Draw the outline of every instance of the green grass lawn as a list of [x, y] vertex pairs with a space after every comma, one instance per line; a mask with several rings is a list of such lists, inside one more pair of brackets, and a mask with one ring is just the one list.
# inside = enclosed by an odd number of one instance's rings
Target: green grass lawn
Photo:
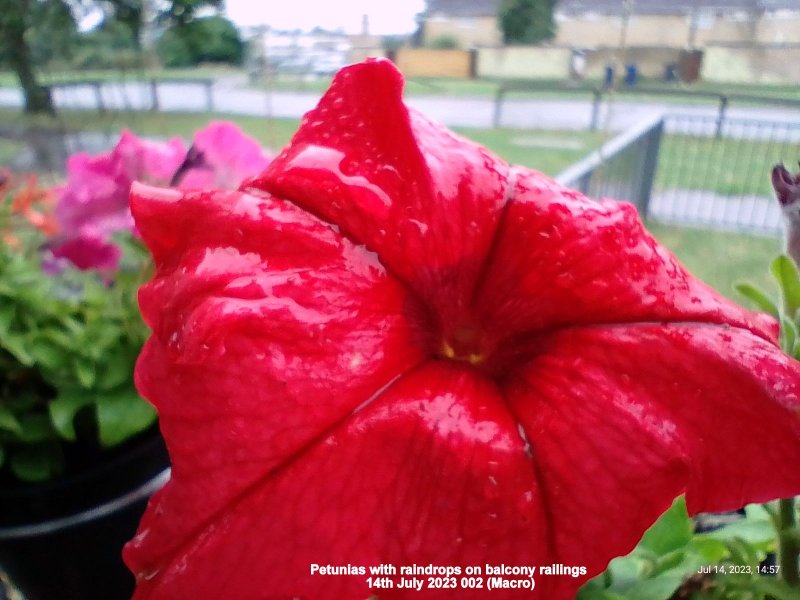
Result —
[[731, 196], [748, 195], [771, 197], [772, 191], [769, 174], [776, 163], [795, 164], [800, 157], [800, 143], [758, 141], [724, 138], [720, 139], [679, 135], [667, 135], [662, 141], [655, 185], [656, 189], [704, 189]]
[[[226, 66], [205, 65], [200, 67], [167, 69], [150, 69], [106, 70], [94, 69], [62, 71], [42, 71], [38, 73], [40, 84], [55, 84], [86, 80], [117, 81], [160, 79], [181, 79], [214, 78], [243, 73], [242, 69]], [[18, 81], [14, 73], [0, 70], [0, 87], [18, 87]]]
[[10, 164], [13, 158], [24, 147], [20, 143], [10, 140], [0, 138], [0, 166]]
[[771, 259], [784, 250], [778, 237], [765, 237], [736, 233], [730, 233], [685, 227], [669, 226], [651, 222], [646, 225], [656, 238], [674, 253], [683, 264], [696, 276], [725, 295], [741, 303], [746, 303], [733, 289], [734, 283], [745, 279], [777, 294], [777, 290], [769, 274], [769, 266]]

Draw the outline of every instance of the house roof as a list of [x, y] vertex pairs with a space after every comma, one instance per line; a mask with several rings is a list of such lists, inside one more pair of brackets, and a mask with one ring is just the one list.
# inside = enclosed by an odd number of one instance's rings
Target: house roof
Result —
[[441, 15], [451, 17], [469, 17], [492, 16], [497, 14], [501, 0], [427, 0], [425, 14], [430, 16], [437, 15]]
[[[647, 15], [670, 14], [690, 14], [695, 10], [721, 12], [758, 12], [763, 10], [798, 9], [798, 0], [634, 0], [632, 4], [632, 14]], [[622, 0], [559, 0], [557, 11], [568, 14], [580, 14], [590, 12], [604, 14], [623, 14], [624, 4]]]
[[[750, 11], [790, 9], [797, 10], [800, 6], [797, 0], [633, 0], [633, 14], [689, 14], [695, 9], [731, 12], [736, 11]], [[466, 17], [493, 16], [497, 14], [501, 0], [427, 0], [427, 8], [425, 14], [429, 16], [439, 15], [451, 17]], [[567, 14], [578, 14], [590, 12], [604, 14], [622, 14], [624, 5], [623, 0], [558, 0], [557, 11]]]

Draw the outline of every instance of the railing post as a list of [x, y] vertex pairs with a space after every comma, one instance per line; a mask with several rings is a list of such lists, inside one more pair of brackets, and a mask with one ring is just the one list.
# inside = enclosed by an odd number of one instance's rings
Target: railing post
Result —
[[720, 102], [718, 116], [716, 126], [715, 137], [718, 139], [722, 137], [722, 131], [724, 123], [729, 100], [726, 95], [720, 95]]
[[106, 111], [103, 99], [101, 86], [101, 82], [93, 82], [92, 85], [94, 89], [98, 112], [105, 113]]
[[585, 195], [589, 195], [589, 188], [594, 170], [590, 170], [592, 171], [588, 171], [582, 176], [579, 179], [576, 186], [579, 191]]
[[208, 79], [203, 83], [205, 83], [206, 103], [206, 107], [208, 112], [213, 112], [213, 80]]
[[504, 99], [505, 91], [504, 85], [501, 85], [498, 89], [495, 98], [493, 118], [493, 122], [492, 123], [494, 128], [500, 127], [501, 115], [502, 107], [502, 103]]
[[593, 88], [593, 102], [592, 107], [590, 127], [590, 131], [597, 131], [599, 123], [599, 117], [600, 105], [602, 96], [602, 92], [598, 88]]
[[647, 133], [647, 137], [642, 164], [642, 175], [640, 180], [640, 184], [635, 201], [641, 217], [643, 221], [648, 217], [649, 207], [657, 169], [661, 142], [663, 135], [665, 120], [663, 116], [658, 123]]
[[159, 111], [160, 107], [159, 101], [157, 80], [154, 78], [150, 80], [151, 98], [151, 106], [150, 110], [154, 112]]

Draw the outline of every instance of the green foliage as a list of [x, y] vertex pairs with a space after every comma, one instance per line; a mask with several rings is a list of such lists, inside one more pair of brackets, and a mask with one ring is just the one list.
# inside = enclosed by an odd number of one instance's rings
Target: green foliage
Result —
[[136, 291], [144, 276], [141, 266], [150, 264], [146, 252], [130, 235], [120, 240], [124, 253], [123, 268], [111, 284], [102, 280], [97, 273], [69, 268], [54, 276], [43, 273], [39, 249], [44, 240], [38, 232], [15, 221], [6, 202], [0, 207], [0, 230], [13, 232], [22, 245], [0, 244], [0, 453], [3, 465], [21, 480], [38, 481], [59, 474], [64, 468], [64, 444], [70, 442], [96, 448], [116, 445], [149, 427], [155, 421], [155, 412], [135, 391], [132, 376], [134, 363], [147, 334], [136, 305]]
[[136, 37], [127, 24], [114, 20], [105, 20], [101, 26], [91, 31], [81, 34], [78, 38], [72, 61], [73, 66], [83, 69], [131, 68], [138, 64], [138, 53]]
[[159, 20], [167, 24], [180, 27], [193, 21], [198, 10], [202, 8], [207, 7], [218, 9], [223, 6], [223, 0], [170, 0], [163, 8], [159, 15]]
[[161, 62], [168, 67], [180, 67], [212, 62], [219, 63], [242, 64], [245, 47], [235, 26], [229, 21], [220, 17], [208, 17], [194, 20], [186, 24], [173, 26], [164, 33], [158, 43], [157, 49]]
[[386, 51], [395, 51], [401, 48], [405, 45], [407, 38], [405, 35], [399, 35], [395, 34], [393, 35], [385, 35], [381, 37], [381, 47]]
[[160, 62], [164, 67], [175, 68], [191, 66], [197, 64], [193, 54], [181, 36], [172, 29], [168, 29], [159, 39], [157, 45], [157, 51]]
[[11, 47], [13, 38], [12, 31], [20, 32], [27, 45], [28, 57], [32, 64], [41, 65], [69, 53], [77, 31], [76, 23], [68, 6], [60, 0], [24, 0], [26, 1], [12, 3], [0, 10], [0, 48], [0, 64], [13, 64], [11, 54], [20, 51], [15, 47]]
[[457, 39], [450, 35], [442, 35], [437, 37], [430, 42], [430, 47], [436, 49], [455, 49], [459, 47], [459, 43]]
[[54, 0], [33, 2], [29, 16], [29, 27], [25, 37], [30, 44], [31, 58], [34, 64], [41, 65], [56, 62], [62, 62], [70, 57], [74, 47], [77, 35], [77, 24], [68, 6], [62, 2]]
[[556, 24], [553, 16], [556, 0], [503, 0], [500, 6], [498, 14], [498, 20], [505, 44], [534, 44], [551, 39], [556, 35]]
[[[769, 573], [769, 568], [761, 566], [768, 553], [774, 551], [776, 546], [774, 524], [768, 510], [760, 505], [748, 505], [745, 518], [708, 533], [694, 533], [694, 523], [688, 516], [684, 500], [681, 496], [647, 531], [635, 549], [628, 555], [611, 560], [606, 571], [588, 582], [580, 590], [576, 600], [669, 600], [680, 588], [683, 598], [726, 600], [796, 600], [797, 592]], [[698, 573], [702, 567], [711, 573]]]
[[798, 334], [800, 327], [800, 274], [794, 262], [788, 256], [780, 255], [773, 260], [770, 266], [770, 272], [778, 285], [780, 292], [780, 300], [776, 302], [772, 300], [769, 293], [757, 286], [749, 282], [737, 282], [736, 289], [739, 293], [753, 303], [757, 309], [764, 311], [778, 319], [781, 325], [780, 340], [782, 349], [788, 354], [800, 360], [800, 340]]
[[122, 26], [127, 32], [135, 50], [140, 48], [140, 38], [143, 25], [144, 11], [144, 0], [101, 0], [101, 4], [106, 10], [108, 17], [105, 24], [110, 23], [114, 23]]

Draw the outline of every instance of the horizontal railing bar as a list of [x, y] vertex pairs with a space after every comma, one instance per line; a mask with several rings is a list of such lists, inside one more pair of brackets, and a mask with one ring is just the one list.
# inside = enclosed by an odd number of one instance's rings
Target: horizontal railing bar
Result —
[[606, 162], [612, 159], [621, 152], [627, 149], [640, 138], [646, 135], [664, 120], [664, 114], [649, 118], [623, 132], [604, 144], [600, 148], [558, 174], [554, 179], [565, 185], [573, 185]]

